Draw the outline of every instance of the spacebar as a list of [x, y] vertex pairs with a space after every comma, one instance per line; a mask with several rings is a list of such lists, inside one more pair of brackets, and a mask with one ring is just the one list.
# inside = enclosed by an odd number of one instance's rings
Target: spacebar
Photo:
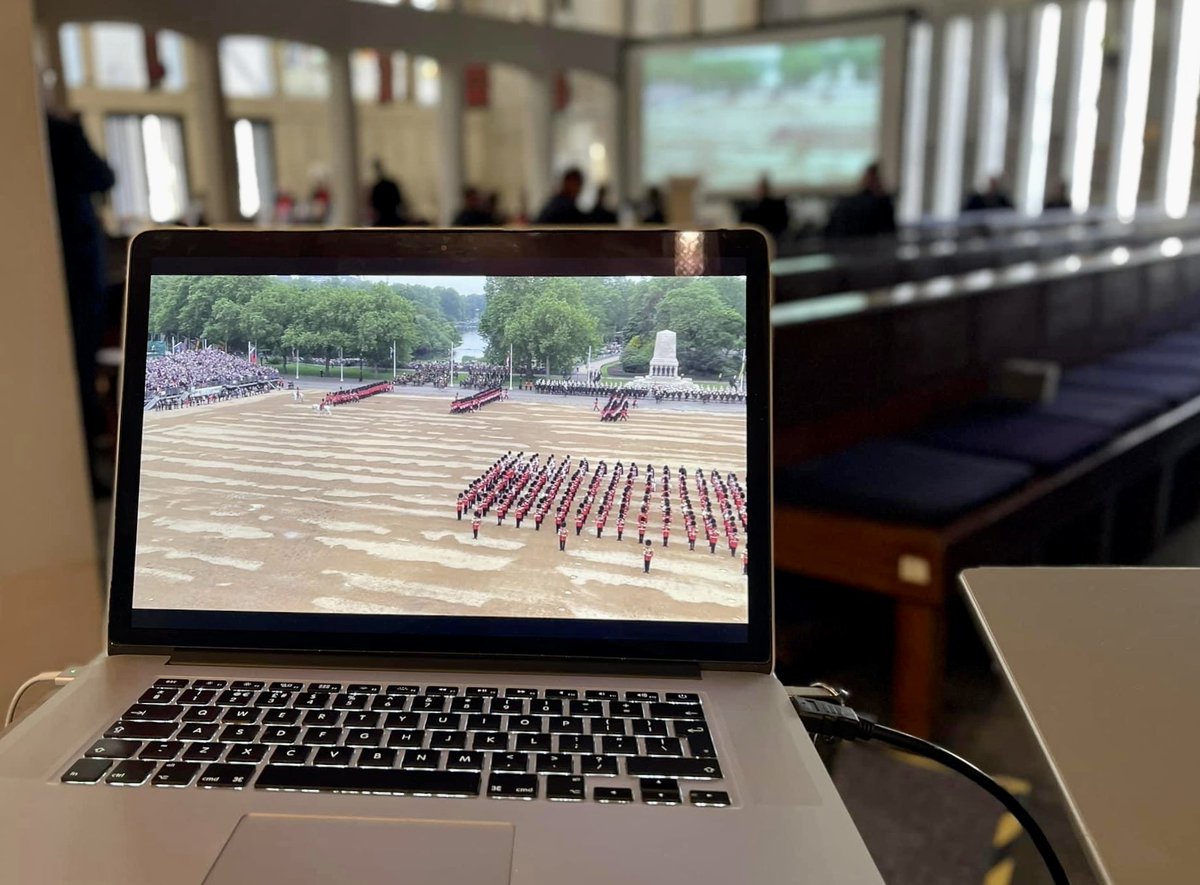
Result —
[[265, 789], [393, 794], [419, 794], [445, 796], [478, 796], [481, 788], [481, 775], [477, 773], [414, 770], [305, 767], [278, 765], [267, 765], [257, 779], [254, 787]]

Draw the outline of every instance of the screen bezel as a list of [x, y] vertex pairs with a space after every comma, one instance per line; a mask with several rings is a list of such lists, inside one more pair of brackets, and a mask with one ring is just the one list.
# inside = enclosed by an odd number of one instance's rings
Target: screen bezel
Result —
[[[624, 46], [621, 68], [623, 77], [622, 92], [626, 123], [626, 140], [622, 146], [627, 194], [639, 194], [651, 183], [665, 189], [666, 182], [648, 182], [644, 179], [642, 165], [642, 124], [643, 120], [641, 58], [648, 50], [706, 48], [770, 42], [802, 41], [882, 35], [884, 41], [881, 80], [881, 105], [878, 157], [884, 179], [894, 187], [900, 180], [903, 143], [903, 114], [908, 56], [909, 27], [913, 19], [912, 12], [898, 11], [890, 14], [851, 15], [810, 25], [791, 25], [750, 30], [705, 37], [684, 37], [631, 41]], [[820, 186], [771, 178], [776, 193], [824, 197], [837, 196], [857, 187], [857, 178]], [[743, 189], [709, 189], [701, 178], [700, 186], [707, 197], [737, 200], [753, 198], [756, 177]]]
[[[675, 231], [585, 231], [581, 230], [467, 231], [383, 230], [269, 231], [155, 230], [138, 235], [130, 245], [109, 609], [109, 651], [132, 652], [163, 648], [287, 652], [330, 652], [428, 656], [674, 662], [768, 670], [772, 659], [772, 556], [754, 556], [749, 559], [748, 621], [744, 626], [662, 622], [420, 617], [295, 613], [205, 612], [133, 608], [133, 596], [150, 276], [201, 261], [207, 272], [271, 273], [271, 265], [315, 273], [422, 273], [505, 273], [538, 275], [537, 267], [563, 266], [562, 275], [612, 274], [613, 262], [651, 269], [675, 268]], [[754, 525], [754, 549], [771, 551], [770, 288], [768, 249], [764, 236], [753, 230], [703, 231], [702, 249], [707, 266], [723, 269], [742, 268], [747, 282], [747, 464], [765, 465], [747, 474], [748, 518]]]

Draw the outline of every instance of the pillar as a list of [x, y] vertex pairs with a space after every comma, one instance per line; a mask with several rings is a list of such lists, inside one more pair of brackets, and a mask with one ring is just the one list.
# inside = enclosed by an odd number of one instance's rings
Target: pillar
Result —
[[238, 220], [240, 216], [237, 198], [237, 169], [231, 122], [228, 117], [220, 80], [219, 43], [218, 38], [194, 37], [192, 43], [193, 71], [193, 98], [201, 149], [196, 161], [201, 170], [204, 184], [204, 216], [210, 224]]
[[438, 125], [440, 152], [440, 162], [438, 172], [439, 224], [449, 225], [457, 211], [461, 198], [463, 183], [464, 151], [463, 124], [463, 98], [464, 82], [462, 66], [456, 63], [440, 62], [440, 97]]
[[524, 153], [525, 167], [524, 171], [526, 207], [529, 218], [535, 217], [550, 195], [554, 175], [553, 162], [553, 137], [554, 77], [548, 73], [530, 72], [527, 79], [528, 87], [525, 116], [526, 148]]
[[360, 223], [360, 206], [362, 199], [359, 172], [357, 114], [353, 95], [349, 52], [332, 50], [329, 54], [329, 114], [331, 191], [330, 223], [339, 227], [353, 227]]

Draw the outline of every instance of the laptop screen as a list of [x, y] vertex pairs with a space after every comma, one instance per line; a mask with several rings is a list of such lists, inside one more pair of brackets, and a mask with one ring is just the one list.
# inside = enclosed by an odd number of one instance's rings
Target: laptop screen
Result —
[[747, 277], [728, 262], [714, 273], [683, 276], [625, 261], [593, 273], [464, 272], [462, 267], [331, 272], [310, 262], [227, 265], [186, 259], [153, 262], [149, 281], [131, 594], [134, 625], [295, 629], [306, 615], [359, 632], [443, 632], [525, 636], [746, 641], [751, 543], [747, 440]]

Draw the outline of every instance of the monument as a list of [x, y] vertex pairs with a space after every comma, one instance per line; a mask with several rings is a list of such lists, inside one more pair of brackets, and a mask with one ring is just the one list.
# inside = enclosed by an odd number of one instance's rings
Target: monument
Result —
[[627, 386], [639, 388], [657, 388], [669, 390], [694, 390], [699, 388], [691, 379], [679, 376], [679, 362], [677, 356], [677, 337], [675, 331], [663, 330], [656, 333], [654, 352], [649, 364], [649, 373], [631, 380]]

